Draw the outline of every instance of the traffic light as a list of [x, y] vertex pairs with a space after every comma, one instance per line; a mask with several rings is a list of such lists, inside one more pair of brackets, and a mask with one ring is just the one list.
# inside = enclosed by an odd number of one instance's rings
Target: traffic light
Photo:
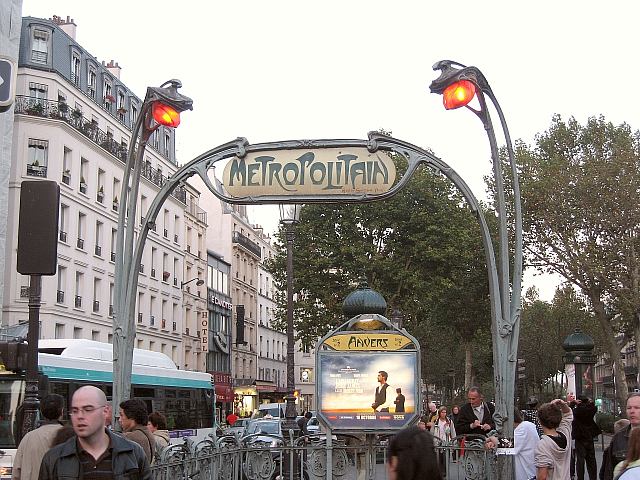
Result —
[[162, 125], [169, 127], [175, 128], [179, 126], [180, 122], [180, 114], [177, 110], [170, 106], [159, 101], [153, 103], [152, 109], [152, 113], [155, 121]]
[[446, 110], [456, 109], [467, 105], [475, 97], [475, 86], [470, 80], [459, 80], [446, 87], [442, 93], [444, 106]]
[[521, 358], [517, 358], [517, 376], [518, 380], [521, 380], [526, 378], [525, 367], [525, 359]]

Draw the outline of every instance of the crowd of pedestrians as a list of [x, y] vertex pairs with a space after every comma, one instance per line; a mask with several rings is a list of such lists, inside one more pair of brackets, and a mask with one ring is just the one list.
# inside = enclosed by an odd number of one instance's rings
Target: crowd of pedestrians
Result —
[[40, 400], [41, 425], [24, 436], [18, 447], [12, 468], [12, 478], [26, 480], [47, 480], [77, 478], [88, 480], [97, 479], [128, 478], [151, 479], [150, 466], [162, 449], [168, 445], [169, 437], [166, 427], [166, 418], [159, 412], [148, 413], [145, 402], [137, 399], [124, 400], [119, 406], [122, 434], [114, 433], [110, 427], [112, 411], [104, 392], [95, 386], [83, 386], [73, 393], [69, 413], [71, 425], [63, 425], [64, 398], [56, 394], [49, 395]]
[[[587, 476], [589, 480], [640, 480], [640, 427], [640, 409], [640, 394], [630, 394], [627, 403], [627, 419], [620, 420], [614, 425], [615, 432], [609, 446], [604, 452], [602, 466], [598, 475], [594, 444], [594, 440], [602, 433], [594, 419], [597, 409], [593, 401], [585, 396], [575, 397], [569, 393], [566, 399], [556, 399], [539, 406], [537, 398], [529, 397], [524, 411], [514, 410], [514, 440], [501, 439], [496, 433], [493, 417], [494, 407], [490, 402], [486, 402], [479, 388], [473, 386], [467, 393], [467, 402], [461, 406], [453, 406], [449, 415], [446, 407], [437, 408], [436, 403], [430, 402], [427, 411], [415, 427], [406, 429], [396, 436], [389, 446], [389, 478], [396, 480], [440, 479], [446, 476], [445, 455], [435, 454], [437, 442], [449, 442], [458, 435], [457, 444], [461, 446], [461, 437], [485, 438], [485, 448], [508, 447], [514, 458], [515, 480], [586, 480]], [[428, 445], [435, 455], [415, 455], [413, 449], [403, 450], [408, 443], [412, 445]]]

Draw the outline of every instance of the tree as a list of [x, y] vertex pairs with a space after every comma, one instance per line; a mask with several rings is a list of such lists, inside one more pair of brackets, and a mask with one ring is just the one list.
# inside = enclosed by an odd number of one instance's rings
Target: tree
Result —
[[[487, 338], [490, 326], [490, 316], [485, 258], [477, 221], [453, 186], [444, 178], [428, 169], [419, 169], [406, 187], [391, 199], [370, 204], [306, 205], [302, 210], [300, 223], [295, 227], [294, 260], [294, 290], [298, 296], [295, 305], [295, 328], [302, 343], [310, 347], [318, 338], [343, 322], [341, 307], [345, 296], [352, 291], [361, 275], [366, 277], [370, 286], [382, 293], [390, 307], [400, 309], [404, 316], [404, 325], [421, 343], [423, 354], [423, 376], [427, 381], [446, 386], [446, 373], [455, 360], [461, 365], [467, 362], [466, 374], [467, 386], [471, 380], [471, 356], [477, 352], [485, 355], [475, 365], [475, 373], [491, 380], [491, 351], [486, 352]], [[282, 230], [277, 235], [282, 249], [267, 265], [279, 289], [284, 292], [286, 283], [285, 270], [284, 236]], [[277, 299], [280, 308], [275, 316], [281, 329], [285, 324], [285, 301], [283, 292]], [[461, 343], [465, 346], [465, 354], [457, 359], [451, 359]], [[407, 168], [403, 158], [395, 158], [400, 172]]]
[[[587, 300], [600, 326], [607, 351], [616, 365], [621, 365], [620, 346], [616, 339], [622, 330], [621, 320], [629, 321], [638, 341], [640, 311], [638, 245], [638, 231], [640, 223], [640, 206], [637, 199], [640, 188], [640, 136], [626, 124], [615, 126], [601, 117], [590, 118], [584, 126], [572, 118], [565, 122], [556, 114], [548, 131], [538, 135], [533, 147], [518, 141], [516, 148], [521, 180], [525, 249], [529, 264], [545, 271], [558, 273], [578, 289]], [[616, 368], [616, 380], [621, 403], [626, 400], [627, 384], [622, 368]]]
[[[565, 285], [557, 289], [551, 303], [540, 300], [535, 290], [531, 287], [524, 296], [522, 308], [518, 357], [525, 359], [526, 380], [525, 378], [526, 391], [546, 399], [559, 398], [562, 392], [555, 389], [560, 386], [553, 380], [563, 373], [564, 368], [563, 359], [564, 352], [562, 345], [564, 339], [578, 327], [585, 333], [592, 337], [597, 347], [596, 352], [602, 351], [602, 334], [594, 315], [589, 311], [584, 299], [571, 285]], [[546, 385], [551, 385], [552, 390], [549, 394], [544, 392]]]

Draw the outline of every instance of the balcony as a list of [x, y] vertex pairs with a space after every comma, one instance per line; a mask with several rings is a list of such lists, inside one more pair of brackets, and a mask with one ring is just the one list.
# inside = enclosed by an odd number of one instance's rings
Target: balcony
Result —
[[94, 251], [95, 255], [101, 257], [101, 246], [97, 245], [95, 245], [95, 249]]
[[186, 336], [190, 336], [190, 331], [189, 327], [185, 327], [185, 334]]
[[259, 260], [261, 257], [261, 250], [258, 244], [252, 241], [247, 237], [241, 233], [237, 231], [232, 231], [232, 242], [238, 244], [250, 253], [254, 254]]
[[85, 194], [87, 193], [87, 189], [88, 187], [86, 183], [82, 182], [81, 182], [79, 186], [79, 189], [81, 193]]
[[140, 264], [139, 273], [144, 273], [144, 264]]
[[30, 176], [42, 177], [46, 178], [47, 176], [47, 166], [37, 164], [28, 164], [27, 167], [27, 175]]
[[56, 302], [62, 304], [64, 303], [64, 291], [58, 290], [57, 293]]
[[141, 324], [142, 324], [143, 320], [143, 315], [142, 313], [138, 313], [138, 323]]
[[177, 277], [174, 277], [173, 280], [173, 285], [176, 286], [178, 285], [178, 281]]
[[59, 233], [59, 237], [60, 241], [66, 243], [67, 241], [67, 232], [61, 231]]
[[95, 313], [99, 313], [100, 309], [100, 302], [96, 300], [94, 300], [93, 303], [93, 307], [92, 311]]
[[187, 211], [192, 215], [197, 218], [199, 222], [200, 222], [206, 226], [207, 224], [207, 212], [206, 212], [199, 207], [195, 202], [191, 202], [188, 207]]
[[150, 276], [153, 278], [157, 277], [156, 276], [156, 272], [155, 268], [152, 268], [151, 271]]
[[70, 185], [71, 179], [71, 175], [69, 171], [67, 170], [65, 170], [62, 175], [62, 182], [67, 185]]
[[81, 308], [82, 306], [82, 296], [76, 295], [74, 300], [74, 304], [75, 308]]
[[172, 327], [172, 331], [174, 331], [174, 333], [177, 329], [177, 322], [171, 322], [173, 323]]
[[162, 319], [161, 322], [161, 328], [164, 330], [166, 330], [166, 319]]
[[[128, 153], [128, 148], [126, 144], [120, 144], [114, 141], [109, 135], [83, 116], [81, 111], [77, 109], [71, 109], [67, 103], [33, 98], [29, 96], [17, 95], [15, 99], [15, 113], [30, 115], [64, 121], [78, 131], [125, 163]], [[173, 192], [174, 196], [186, 205], [186, 190], [183, 186]], [[166, 152], [149, 142], [146, 148], [152, 148], [172, 163], [177, 164], [174, 160], [170, 159]], [[119, 122], [118, 111], [112, 108], [104, 108], [104, 104], [97, 103], [107, 112]], [[87, 96], [95, 101], [95, 87], [88, 87]], [[161, 180], [155, 180], [156, 185]]]
[[78, 238], [77, 241], [77, 248], [83, 250], [84, 250], [84, 240], [80, 238]]
[[163, 234], [165, 238], [168, 238], [168, 230], [166, 228], [163, 230]]
[[178, 236], [176, 233], [174, 236], [174, 242], [177, 243], [178, 243]]
[[114, 315], [114, 307], [113, 305], [109, 305], [108, 316], [113, 317]]
[[23, 298], [29, 298], [30, 288], [29, 286], [21, 286], [20, 289], [20, 297]]
[[110, 252], [110, 258], [111, 262], [115, 262], [116, 258], [116, 253], [114, 252]]
[[150, 326], [155, 326], [155, 317], [152, 315], [150, 315]]

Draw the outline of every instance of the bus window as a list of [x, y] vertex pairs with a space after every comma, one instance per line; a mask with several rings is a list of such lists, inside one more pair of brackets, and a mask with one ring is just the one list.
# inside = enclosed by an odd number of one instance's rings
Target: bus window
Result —
[[9, 448], [16, 448], [14, 434], [14, 430], [16, 419], [16, 414], [18, 407], [22, 404], [24, 392], [24, 386], [25, 382], [23, 380], [7, 378], [0, 378], [0, 448], [6, 449]]

